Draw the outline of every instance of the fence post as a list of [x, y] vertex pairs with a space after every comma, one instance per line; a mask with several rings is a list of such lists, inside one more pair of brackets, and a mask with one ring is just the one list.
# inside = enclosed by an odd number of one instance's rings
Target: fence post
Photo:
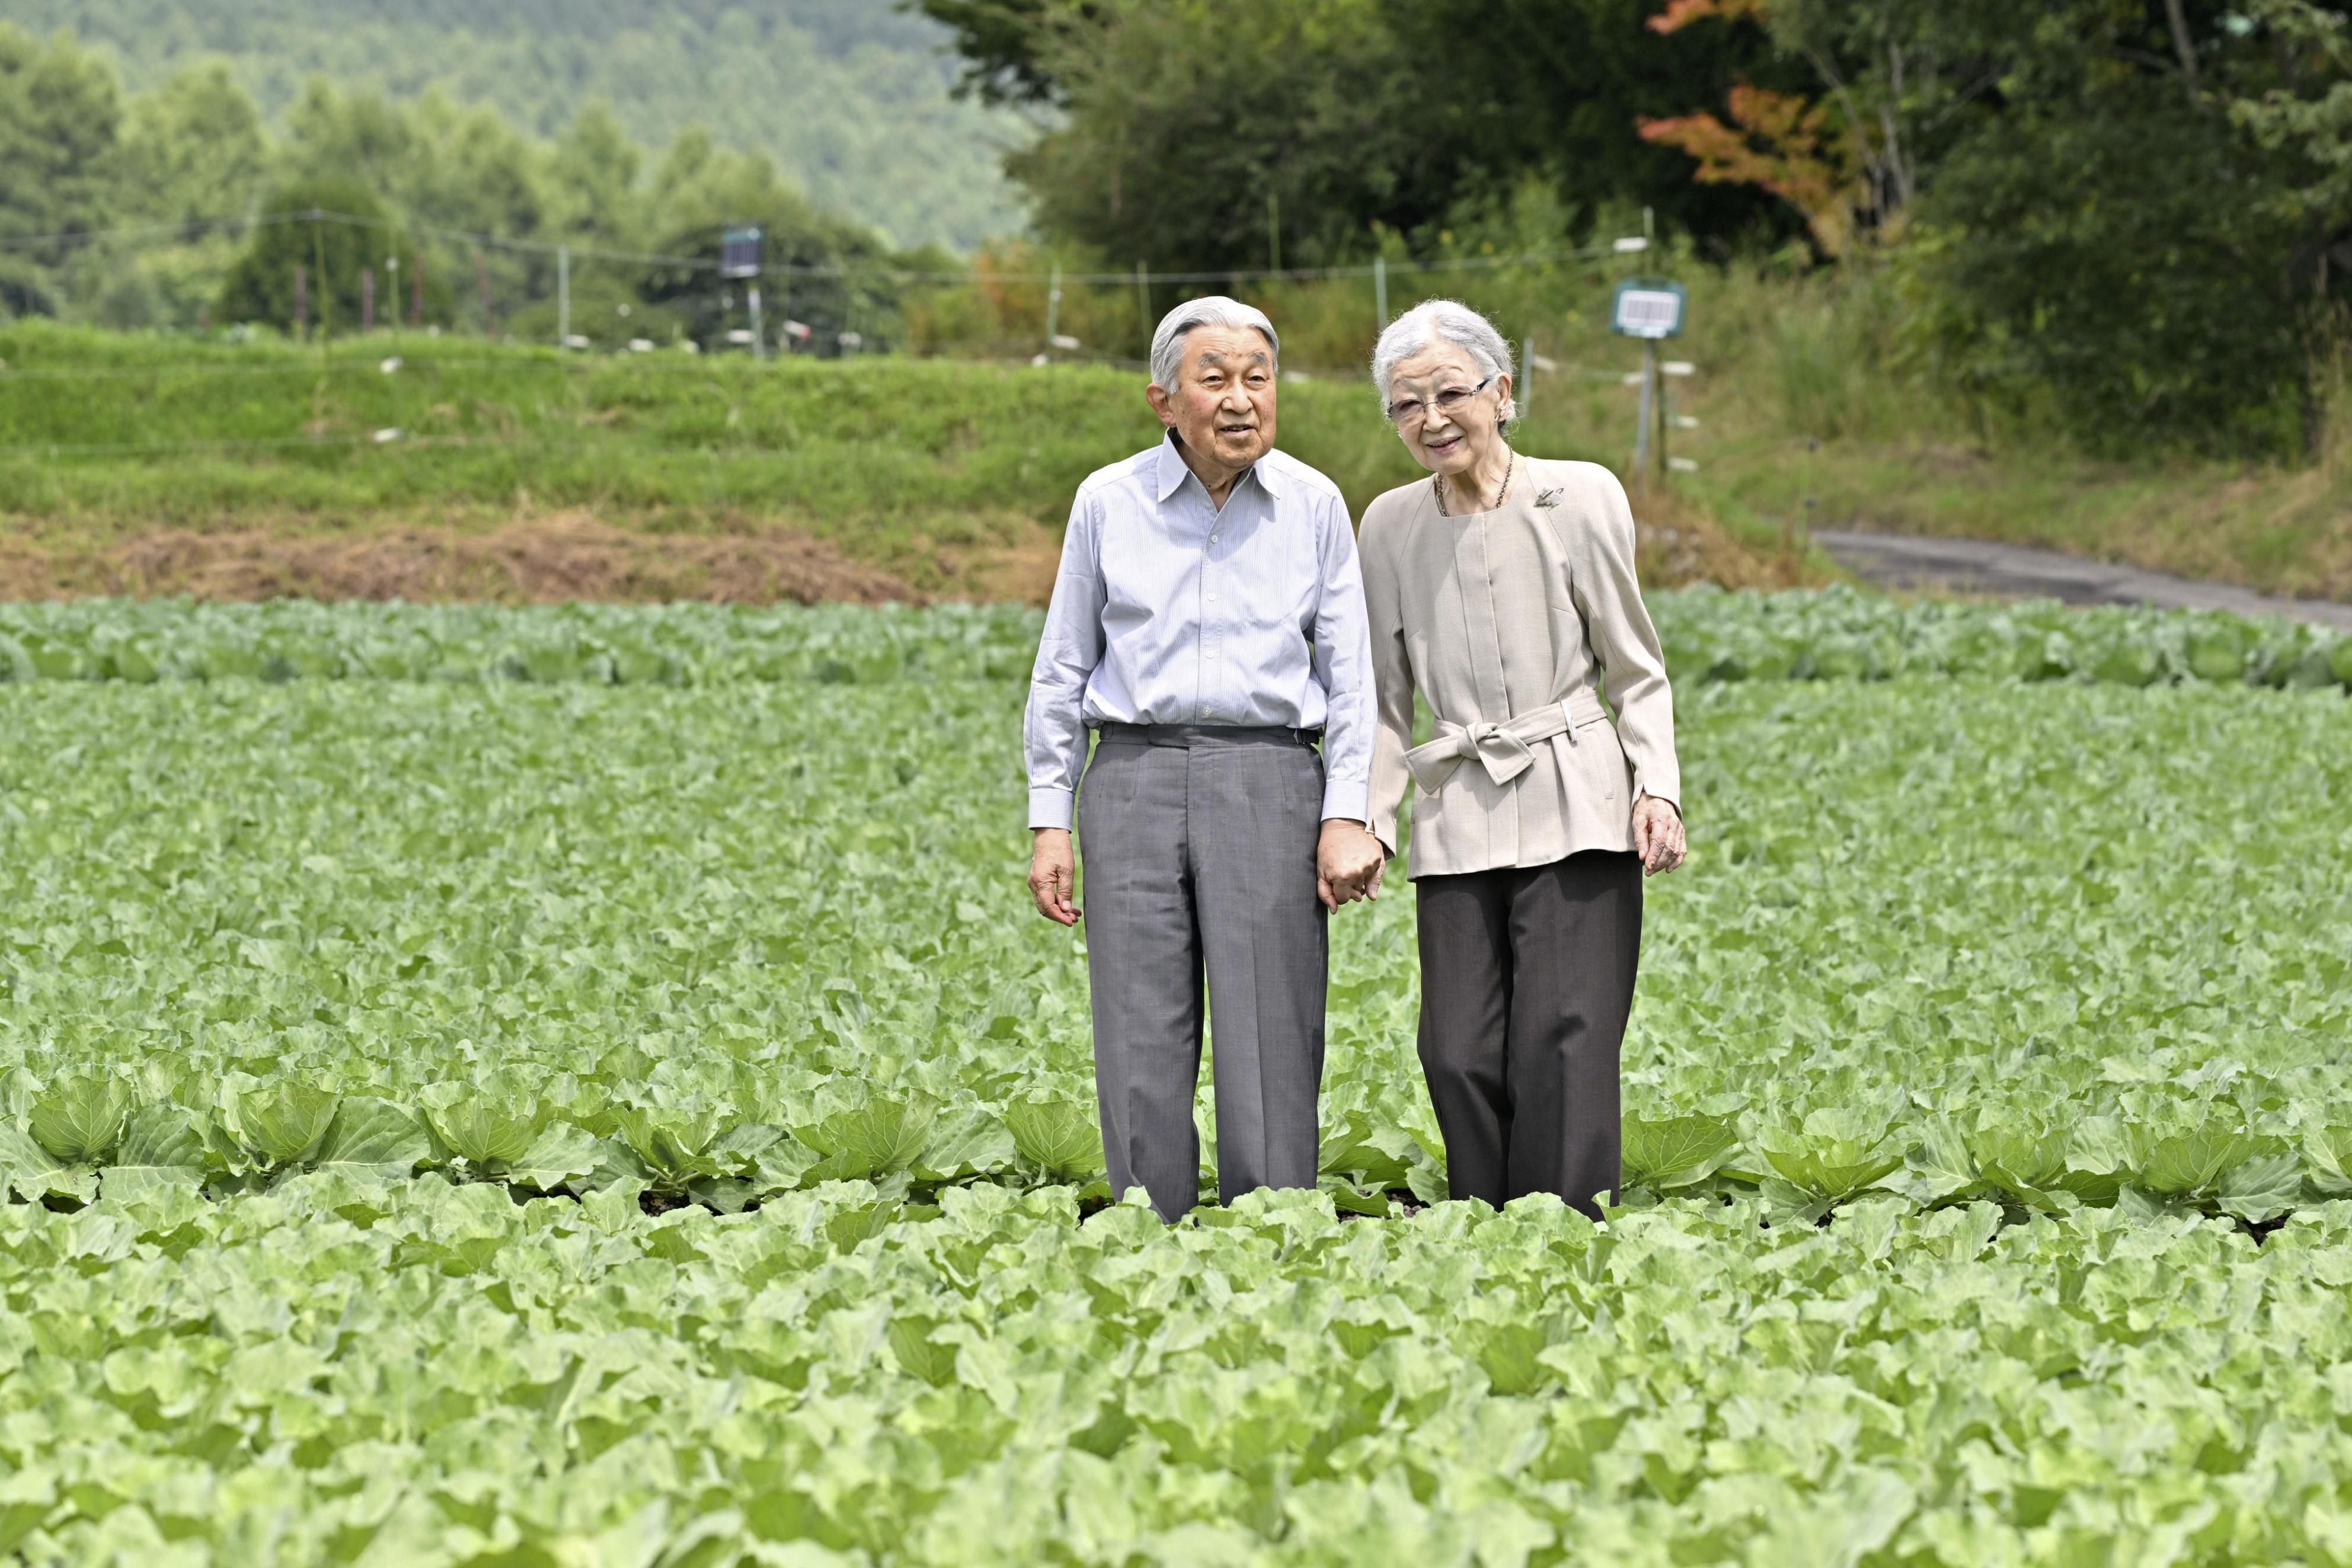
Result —
[[307, 340], [308, 329], [307, 267], [302, 263], [296, 263], [294, 270], [294, 325], [297, 340]]
[[1149, 357], [1150, 339], [1155, 326], [1151, 317], [1146, 261], [1139, 260], [1135, 267], [1135, 277], [1139, 304], [1139, 317], [1146, 357]]
[[1648, 484], [1654, 417], [1657, 402], [1658, 362], [1656, 340], [1646, 340], [1644, 343], [1644, 361], [1641, 382], [1636, 447], [1633, 463], [1636, 491], [1645, 489]]
[[484, 255], [478, 246], [474, 251], [484, 337], [488, 338], [495, 335], [495, 326], [492, 315], [490, 287]]
[[374, 274], [373, 267], [362, 267], [361, 275], [362, 295], [362, 328], [363, 332], [372, 332], [374, 327], [375, 303]]
[[1374, 257], [1373, 273], [1378, 330], [1384, 331], [1389, 322], [1387, 270], [1384, 255]]
[[571, 331], [571, 296], [569, 276], [569, 245], [559, 245], [557, 252], [559, 296], [559, 349], [570, 348]]
[[323, 243], [320, 229], [320, 212], [315, 208], [310, 211], [310, 226], [313, 238], [313, 267], [319, 282], [319, 322], [320, 340], [324, 342], [329, 331], [331, 288], [323, 259]]
[[1062, 295], [1060, 265], [1056, 255], [1051, 264], [1049, 285], [1045, 305], [1045, 348], [1050, 354], [1058, 332], [1058, 312]]

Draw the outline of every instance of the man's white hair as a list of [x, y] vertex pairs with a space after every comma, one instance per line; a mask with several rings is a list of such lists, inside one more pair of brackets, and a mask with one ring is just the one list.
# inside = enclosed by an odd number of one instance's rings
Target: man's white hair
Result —
[[[1370, 370], [1384, 406], [1390, 400], [1391, 382], [1398, 367], [1441, 338], [1470, 354], [1482, 377], [1514, 375], [1512, 353], [1508, 341], [1485, 316], [1459, 301], [1440, 298], [1426, 301], [1403, 313], [1382, 331], [1376, 347]], [[1505, 402], [1500, 415], [1506, 423], [1517, 416], [1515, 398]]]
[[1165, 315], [1154, 333], [1150, 353], [1151, 383], [1170, 392], [1175, 391], [1181, 370], [1184, 337], [1197, 328], [1254, 329], [1265, 338], [1277, 367], [1280, 350], [1278, 335], [1268, 318], [1261, 310], [1223, 296], [1212, 296], [1186, 301]]

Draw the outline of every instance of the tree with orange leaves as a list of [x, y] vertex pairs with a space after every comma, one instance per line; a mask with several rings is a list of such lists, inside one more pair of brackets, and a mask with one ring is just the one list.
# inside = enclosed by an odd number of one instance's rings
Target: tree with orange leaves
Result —
[[1913, 141], [1905, 125], [1935, 76], [1933, 0], [1670, 0], [1645, 26], [1664, 36], [1706, 20], [1748, 20], [1768, 27], [1779, 48], [1809, 60], [1824, 90], [1818, 99], [1737, 86], [1728, 96], [1729, 125], [1711, 112], [1641, 120], [1638, 131], [1646, 140], [1679, 148], [1698, 161], [1700, 183], [1752, 184], [1770, 192], [1802, 212], [1818, 246], [1829, 256], [1843, 255], [1864, 219], [1884, 231], [1909, 203], [1916, 189]]
[[[1780, 197], [1801, 212], [1816, 244], [1829, 256], [1843, 256], [1853, 237], [1856, 210], [1867, 198], [1867, 188], [1859, 176], [1849, 141], [1827, 105], [1741, 83], [1728, 96], [1729, 126], [1711, 113], [1640, 120], [1637, 129], [1644, 140], [1680, 148], [1700, 162], [1696, 178], [1703, 183], [1752, 183]], [[1684, 5], [1708, 5], [1713, 0], [1680, 0]]]

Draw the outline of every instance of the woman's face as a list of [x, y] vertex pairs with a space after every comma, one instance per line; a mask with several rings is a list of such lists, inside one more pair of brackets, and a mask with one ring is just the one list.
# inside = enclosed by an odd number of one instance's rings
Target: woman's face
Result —
[[1388, 406], [1402, 441], [1416, 461], [1428, 469], [1445, 476], [1465, 473], [1497, 451], [1501, 443], [1500, 413], [1510, 394], [1511, 382], [1507, 375], [1488, 379], [1467, 351], [1442, 339], [1398, 364], [1390, 381]]

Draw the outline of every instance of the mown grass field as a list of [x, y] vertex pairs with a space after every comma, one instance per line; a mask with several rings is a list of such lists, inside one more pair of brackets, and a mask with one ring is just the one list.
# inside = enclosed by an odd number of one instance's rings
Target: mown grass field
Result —
[[[160, 530], [252, 531], [290, 538], [357, 535], [422, 524], [478, 534], [530, 516], [574, 508], [637, 534], [689, 538], [782, 526], [928, 590], [960, 587], [975, 555], [1054, 548], [1075, 486], [1091, 470], [1151, 443], [1159, 433], [1134, 373], [1087, 366], [1019, 367], [902, 359], [772, 364], [676, 352], [592, 357], [393, 334], [310, 350], [280, 344], [196, 345], [21, 326], [0, 333], [0, 519], [20, 548], [63, 555], [100, 553]], [[1283, 444], [1338, 477], [1358, 506], [1405, 476], [1404, 461], [1361, 387], [1307, 382], [1284, 388]]]
[[1415, 1067], [1410, 893], [1337, 920], [1323, 1191], [1257, 1197], [1167, 1230], [1135, 1207], [1102, 1208], [1091, 1116], [1082, 940], [1026, 913], [1016, 723], [1034, 619], [1020, 612], [118, 605], [8, 608], [0, 692], [0, 1550], [32, 1563], [655, 1564], [1003, 1563], [2248, 1563], [2352, 1561], [2352, 1211], [2351, 663], [2315, 633], [2190, 617], [1911, 608], [1842, 594], [1664, 597], [1696, 855], [1651, 891], [1642, 994], [1627, 1051], [1628, 1193], [1604, 1227], [1538, 1200], [1503, 1212], [1438, 1202], [1443, 1160]]

